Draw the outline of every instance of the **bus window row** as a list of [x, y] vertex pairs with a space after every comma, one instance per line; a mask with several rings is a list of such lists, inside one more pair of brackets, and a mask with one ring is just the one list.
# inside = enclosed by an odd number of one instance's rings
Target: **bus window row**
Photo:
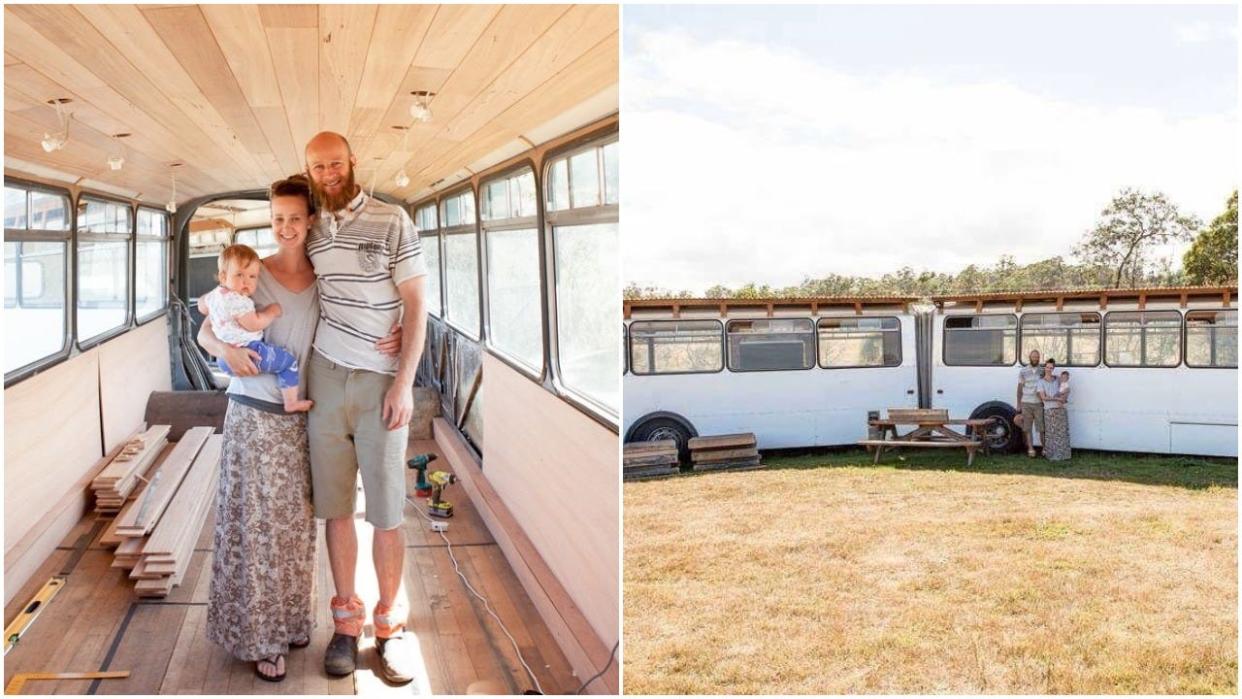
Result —
[[726, 367], [733, 372], [804, 370], [817, 366], [827, 369], [899, 366], [902, 362], [900, 319], [894, 317], [844, 317], [812, 319], [760, 319], [730, 320], [727, 324], [714, 320], [634, 321], [628, 328], [627, 370], [638, 375], [704, 373], [720, 372]]
[[[421, 237], [429, 271], [427, 286], [429, 312], [472, 341], [481, 341], [495, 354], [536, 381], [542, 381], [551, 369], [554, 382], [580, 406], [613, 419], [619, 414], [620, 388], [616, 378], [615, 319], [620, 315], [619, 274], [618, 140], [615, 135], [551, 156], [545, 163], [540, 180], [531, 165], [521, 165], [481, 180], [477, 189], [471, 186], [449, 191], [435, 200], [414, 204], [412, 214]], [[545, 347], [545, 338], [551, 338], [553, 347]], [[544, 318], [555, 325], [545, 329]]]
[[[22, 369], [40, 366], [68, 354], [73, 345], [84, 348], [135, 324], [144, 322], [162, 313], [167, 308], [170, 239], [169, 220], [165, 211], [82, 193], [74, 204], [68, 192], [6, 179], [4, 191], [5, 258], [6, 382]], [[75, 305], [73, 328], [69, 322], [68, 303]]]
[[1019, 317], [1009, 314], [947, 316], [944, 320], [943, 362], [952, 366], [1011, 366], [1034, 350], [1066, 367], [1096, 367], [1102, 363], [1107, 367], [1136, 368], [1177, 367], [1183, 363], [1190, 368], [1237, 368], [1237, 310], [1189, 310], [1185, 315], [1175, 310], [1155, 311], [1115, 311], [1104, 314], [1089, 312], [1029, 313]]
[[[948, 366], [1011, 366], [1034, 349], [1063, 366], [1092, 367], [1104, 364], [1111, 367], [1175, 367], [1183, 363], [1192, 368], [1237, 368], [1237, 310], [1192, 310], [1183, 315], [1177, 311], [1122, 311], [1105, 313], [1030, 313], [1022, 316], [993, 314], [947, 316], [944, 320], [943, 361]], [[634, 321], [627, 330], [625, 370], [638, 375], [758, 371], [885, 367], [901, 365], [901, 323], [895, 316], [850, 318], [731, 320], [726, 324], [716, 320]]]

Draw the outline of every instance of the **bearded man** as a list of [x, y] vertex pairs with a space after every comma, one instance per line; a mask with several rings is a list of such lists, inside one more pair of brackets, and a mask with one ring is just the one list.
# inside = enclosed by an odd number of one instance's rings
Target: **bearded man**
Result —
[[[357, 475], [361, 473], [366, 503], [365, 519], [374, 527], [372, 557], [381, 598], [372, 613], [382, 677], [399, 685], [412, 681], [416, 660], [414, 640], [405, 629], [409, 611], [401, 590], [405, 543], [402, 525], [405, 494], [405, 453], [413, 400], [412, 388], [425, 340], [426, 316], [424, 297], [426, 266], [416, 229], [405, 210], [370, 197], [354, 180], [356, 159], [345, 137], [333, 132], [321, 132], [305, 148], [306, 168], [321, 211], [307, 239], [307, 253], [316, 271], [321, 302], [321, 315], [307, 372], [307, 392], [317, 401], [308, 418], [308, 423], [315, 516], [326, 520], [326, 541], [335, 590], [331, 603], [335, 632], [325, 654], [325, 670], [332, 675], [347, 675], [355, 671], [358, 645], [367, 611], [354, 590], [358, 544], [354, 518]], [[403, 338], [399, 358], [380, 353], [375, 345], [399, 319]]]

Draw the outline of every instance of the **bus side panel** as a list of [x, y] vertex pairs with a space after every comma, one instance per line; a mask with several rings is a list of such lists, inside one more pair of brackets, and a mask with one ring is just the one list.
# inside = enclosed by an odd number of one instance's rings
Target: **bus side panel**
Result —
[[610, 647], [618, 639], [619, 535], [619, 436], [487, 352], [483, 352], [483, 416], [488, 432], [483, 458], [483, 474], [594, 629], [605, 647]]
[[901, 367], [879, 368], [756, 372], [722, 372], [707, 374], [640, 376], [630, 374], [625, 377], [624, 396], [626, 431], [642, 416], [659, 411], [675, 412], [690, 421], [701, 436], [753, 431], [760, 449], [845, 445], [867, 436], [867, 411], [895, 407], [913, 407], [917, 401], [913, 352]]
[[[79, 482], [103, 455], [99, 399], [99, 348], [95, 348], [10, 387], [5, 391], [4, 500], [6, 603], [23, 585], [30, 574], [45, 560], [84, 513], [87, 502], [86, 488], [79, 488]], [[54, 522], [40, 522], [44, 517], [62, 507], [76, 514], [56, 516]], [[55, 532], [37, 531], [42, 525], [57, 528]]]
[[100, 385], [105, 452], [117, 446], [137, 428], [144, 418], [149, 397], [152, 392], [171, 390], [172, 373], [169, 352], [167, 316], [163, 316], [102, 345], [100, 360]]

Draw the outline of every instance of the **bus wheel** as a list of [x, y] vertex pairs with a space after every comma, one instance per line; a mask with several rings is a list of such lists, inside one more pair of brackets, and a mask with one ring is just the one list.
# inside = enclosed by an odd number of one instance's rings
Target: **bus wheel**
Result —
[[628, 441], [637, 442], [656, 441], [670, 439], [676, 441], [681, 462], [686, 463], [689, 457], [688, 441], [693, 437], [690, 429], [683, 423], [676, 419], [668, 417], [653, 417], [641, 422], [630, 431]]
[[991, 425], [985, 430], [985, 437], [989, 450], [995, 453], [1016, 453], [1024, 447], [1023, 434], [1014, 422], [1015, 412], [1010, 405], [1000, 402], [991, 402], [978, 407], [971, 415], [971, 419], [980, 419], [993, 418]]

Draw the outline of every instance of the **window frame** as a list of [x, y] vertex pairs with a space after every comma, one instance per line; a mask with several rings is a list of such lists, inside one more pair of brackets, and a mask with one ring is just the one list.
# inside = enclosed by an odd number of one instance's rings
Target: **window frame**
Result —
[[[66, 359], [72, 354], [75, 344], [76, 316], [76, 213], [77, 199], [69, 189], [54, 186], [14, 177], [4, 176], [4, 185], [27, 190], [27, 229], [4, 229], [5, 242], [59, 242], [65, 244], [63, 276], [64, 305], [63, 309], [62, 346], [60, 350], [5, 373], [3, 386], [7, 387]], [[36, 190], [46, 194], [64, 197], [67, 204], [68, 227], [65, 231], [30, 230], [29, 225], [29, 192]]]
[[[543, 257], [546, 301], [545, 308], [545, 348], [548, 377], [545, 382], [551, 385], [553, 392], [601, 424], [619, 434], [621, 416], [624, 406], [622, 387], [620, 403], [615, 411], [565, 384], [560, 354], [558, 300], [555, 285], [557, 267], [554, 229], [560, 226], [586, 225], [597, 223], [620, 223], [620, 201], [615, 204], [601, 204], [593, 207], [564, 209], [553, 211], [547, 208], [549, 174], [552, 167], [558, 160], [565, 159], [568, 172], [568, 160], [576, 153], [621, 141], [618, 124], [612, 123], [545, 152], [536, 171], [536, 181], [539, 198], [537, 206], [541, 221], [540, 242]], [[600, 174], [601, 202], [606, 201], [604, 193], [604, 166], [602, 152], [597, 165]], [[572, 201], [572, 186], [570, 186], [570, 201]], [[634, 374], [630, 363], [630, 373]]]
[[126, 317], [123, 323], [110, 329], [85, 339], [77, 337], [77, 310], [80, 292], [78, 281], [80, 262], [80, 257], [77, 253], [77, 248], [83, 241], [102, 242], [116, 242], [121, 239], [119, 233], [79, 233], [77, 226], [77, 208], [74, 209], [74, 240], [75, 244], [74, 267], [74, 329], [75, 343], [79, 351], [84, 351], [123, 334], [134, 326], [134, 286], [136, 238], [136, 213], [133, 204], [117, 197], [82, 191], [78, 199], [78, 205], [87, 201], [91, 201], [124, 205], [129, 213], [129, 229], [125, 236], [128, 269], [126, 277]]
[[[941, 363], [946, 366], [1012, 368], [1018, 363], [1021, 345], [1020, 338], [1020, 323], [1016, 313], [972, 313], [956, 314], [943, 315], [942, 328]], [[969, 363], [949, 363], [947, 356], [948, 319], [953, 318], [966, 317], [971, 318], [985, 316], [1014, 318], [1013, 330], [1014, 334], [1014, 357], [1011, 362], [1004, 364], [985, 363], [981, 364]]]
[[[694, 318], [690, 319], [655, 319], [635, 320], [630, 323], [626, 346], [630, 373], [635, 376], [669, 376], [692, 375], [708, 375], [724, 373], [727, 366], [726, 345], [727, 339], [724, 322], [719, 319]], [[640, 323], [681, 323], [684, 322], [695, 322], [714, 323], [720, 328], [720, 369], [708, 371], [686, 371], [668, 372], [654, 371], [642, 372], [635, 370], [632, 357], [633, 347], [633, 336], [632, 325]]]
[[[732, 373], [751, 373], [801, 371], [809, 371], [815, 369], [818, 363], [818, 349], [817, 322], [811, 318], [801, 317], [791, 318], [736, 318], [727, 320], [723, 336], [725, 368]], [[730, 363], [730, 328], [734, 323], [743, 322], [769, 322], [774, 320], [787, 321], [805, 321], [810, 324], [811, 344], [813, 355], [811, 363], [804, 367], [799, 367], [768, 369], [742, 369], [734, 368]], [[798, 333], [787, 333], [793, 335]]]
[[[1101, 350], [1101, 361], [1105, 367], [1120, 369], [1137, 369], [1162, 370], [1175, 369], [1183, 365], [1185, 360], [1184, 334], [1186, 326], [1184, 314], [1178, 310], [1174, 309], [1109, 311], [1104, 314], [1103, 323], [1103, 342]], [[1108, 318], [1116, 313], [1137, 314], [1162, 313], [1174, 313], [1178, 315], [1180, 327], [1177, 334], [1178, 340], [1178, 362], [1171, 365], [1149, 365], [1145, 364], [1129, 365], [1123, 365], [1109, 364], [1107, 360], [1108, 354]], [[1146, 359], [1146, 325], [1140, 325], [1141, 330], [1140, 353], [1142, 358]]]
[[[1238, 365], [1221, 365], [1217, 364], [1199, 365], [1191, 364], [1189, 358], [1189, 334], [1191, 315], [1199, 313], [1210, 313], [1233, 312], [1236, 316], [1238, 312], [1236, 308], [1223, 308], [1219, 309], [1198, 309], [1188, 310], [1183, 314], [1182, 323], [1182, 363], [1189, 369], [1213, 369], [1238, 370]], [[1215, 331], [1219, 326], [1211, 326], [1211, 340], [1209, 344], [1214, 359], [1215, 351]], [[1235, 320], [1234, 329], [1238, 327]]]
[[[134, 260], [132, 276], [131, 308], [135, 318], [134, 323], [135, 327], [141, 326], [168, 313], [171, 303], [171, 292], [166, 288], [163, 307], [143, 316], [137, 316], [136, 297], [137, 275], [137, 245], [140, 240], [162, 240], [165, 245], [165, 275], [169, 280], [171, 288], [172, 265], [173, 261], [172, 228], [173, 224], [172, 217], [166, 211], [152, 206], [138, 205], [134, 213]], [[137, 232], [137, 219], [140, 212], [144, 209], [162, 215], [165, 221], [165, 234], [161, 237], [146, 235], [142, 235]]]
[[[1044, 315], [1059, 316], [1068, 315], [1073, 316], [1094, 315], [1098, 321], [1097, 335], [1099, 342], [1099, 354], [1096, 363], [1092, 364], [1069, 363], [1068, 361], [1062, 362], [1061, 358], [1057, 358], [1057, 366], [1069, 368], [1091, 368], [1098, 367], [1104, 362], [1104, 316], [1097, 311], [1032, 311], [1025, 312], [1019, 317], [1018, 326], [1018, 353], [1019, 361], [1023, 355], [1029, 355], [1029, 352], [1024, 352], [1023, 342], [1025, 335], [1023, 320], [1029, 316], [1037, 316]], [[1067, 333], [1067, 353], [1072, 356], [1072, 344], [1068, 339], [1071, 333]], [[1046, 356], [1047, 352], [1040, 349], [1041, 357]]]
[[[903, 336], [903, 328], [900, 317], [895, 315], [868, 315], [858, 316], [829, 315], [817, 317], [813, 325], [815, 337], [815, 366], [820, 369], [829, 370], [880, 369], [901, 367], [904, 361]], [[897, 325], [896, 330], [898, 340], [897, 345], [897, 360], [895, 364], [832, 366], [824, 366], [821, 361], [820, 345], [821, 341], [820, 330], [820, 323], [825, 320], [839, 319], [848, 320], [857, 320], [864, 318], [886, 319], [890, 318], [896, 321]], [[885, 332], [882, 327], [880, 332]]]
[[[436, 267], [434, 271], [428, 268], [429, 274], [435, 274], [438, 282], [437, 291], [439, 313], [433, 313], [428, 309], [429, 315], [441, 320], [445, 311], [443, 261], [443, 248], [441, 244], [439, 199], [434, 194], [431, 198], [409, 205], [409, 214], [418, 232], [421, 244], [426, 246], [428, 236], [434, 238], [437, 252]], [[437, 226], [430, 234], [418, 227], [417, 216], [418, 211], [423, 208], [430, 208], [435, 218]]]
[[[437, 221], [440, 225], [437, 234], [443, 238], [441, 249], [443, 266], [445, 274], [442, 278], [442, 320], [450, 327], [472, 341], [484, 343], [484, 296], [483, 281], [485, 273], [480, 245], [478, 194], [472, 182], [467, 182], [460, 187], [446, 191], [443, 195], [437, 198]], [[448, 299], [447, 261], [444, 254], [447, 250], [447, 235], [465, 235], [468, 230], [472, 232], [475, 244], [476, 278], [478, 301], [476, 311], [478, 323], [477, 333], [462, 327], [450, 317], [450, 306]], [[455, 226], [445, 226], [442, 208], [447, 200], [459, 197], [468, 191], [473, 199], [474, 209], [474, 222], [470, 224], [459, 224]]]
[[[479, 229], [480, 271], [480, 300], [483, 311], [481, 330], [483, 347], [494, 356], [514, 369], [542, 384], [549, 375], [548, 295], [552, 285], [548, 277], [543, 236], [544, 215], [542, 183], [534, 159], [527, 157], [479, 180], [476, 207], [476, 219]], [[536, 235], [540, 305], [540, 362], [538, 367], [532, 367], [495, 344], [492, 333], [487, 239], [490, 233], [502, 234], [507, 231], [534, 229]], [[534, 216], [485, 220], [482, 215], [482, 196], [488, 184], [508, 179], [529, 170], [534, 181], [536, 203]]]

